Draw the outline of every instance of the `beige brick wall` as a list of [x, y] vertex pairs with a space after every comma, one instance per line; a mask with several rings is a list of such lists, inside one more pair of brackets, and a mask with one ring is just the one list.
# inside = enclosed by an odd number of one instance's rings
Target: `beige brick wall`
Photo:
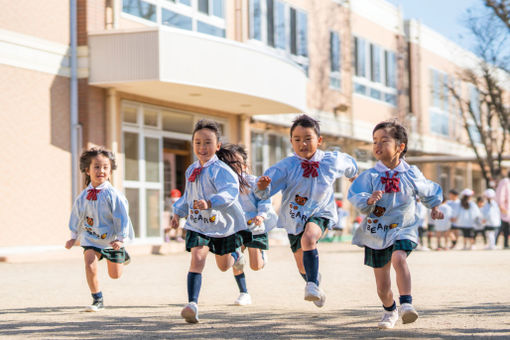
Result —
[[0, 150], [2, 150], [2, 160], [0, 164], [0, 186], [2, 193], [0, 199], [0, 247], [36, 245], [63, 245], [68, 235], [67, 223], [71, 207], [71, 169], [69, 147], [69, 79], [53, 76], [48, 74], [0, 65], [0, 75], [9, 81], [0, 82]]
[[69, 1], [57, 0], [33, 1], [35, 0], [0, 0], [0, 28], [56, 42], [63, 44], [69, 44]]

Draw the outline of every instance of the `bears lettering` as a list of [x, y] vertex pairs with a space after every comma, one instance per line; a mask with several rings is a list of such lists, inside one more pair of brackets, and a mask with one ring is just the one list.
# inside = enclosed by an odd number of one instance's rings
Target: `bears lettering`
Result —
[[376, 206], [373, 212], [374, 215], [378, 217], [380, 217], [384, 215], [386, 209], [385, 208], [380, 206]]

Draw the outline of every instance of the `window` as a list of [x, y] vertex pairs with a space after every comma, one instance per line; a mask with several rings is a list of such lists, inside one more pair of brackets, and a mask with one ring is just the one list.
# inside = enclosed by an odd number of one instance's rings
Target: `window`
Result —
[[156, 5], [144, 1], [138, 0], [123, 0], [123, 12], [154, 22], [156, 22]]
[[353, 64], [355, 72], [354, 81], [354, 92], [388, 104], [392, 106], [397, 106], [397, 97], [396, 80], [397, 76], [396, 67], [396, 56], [395, 52], [383, 49], [381, 46], [371, 43], [360, 37], [354, 37], [353, 42], [354, 46], [353, 51], [354, 56], [353, 60]]
[[279, 53], [284, 54], [298, 64], [307, 72], [308, 66], [308, 30], [307, 13], [291, 6], [282, 0], [250, 0], [250, 39], [262, 42], [267, 46], [274, 49]]
[[266, 133], [258, 133], [252, 132], [252, 137], [251, 141], [252, 147], [252, 162], [253, 174], [257, 176], [262, 175], [264, 170], [291, 154], [291, 150], [292, 148], [288, 136]]
[[430, 108], [429, 112], [430, 124], [430, 131], [445, 136], [450, 136], [451, 132], [457, 130], [456, 126], [459, 122], [458, 117], [459, 106], [456, 104], [456, 100], [450, 95], [450, 87], [453, 87], [457, 88], [459, 84], [456, 82], [455, 78], [435, 69], [430, 69]]
[[[145, 1], [137, 0], [123, 0], [123, 12], [131, 15], [167, 26], [202, 33], [219, 37], [226, 37], [226, 27], [224, 11], [224, 0], [161, 0], [159, 1], [151, 0], [154, 4]], [[158, 16], [159, 12], [161, 19], [157, 20]]]
[[340, 40], [338, 32], [330, 31], [330, 72], [331, 70], [330, 77], [330, 87], [337, 89], [341, 89], [341, 63]]
[[474, 114], [477, 122], [480, 122], [480, 106], [479, 93], [478, 89], [474, 86], [470, 84], [470, 101], [469, 103], [471, 110]]

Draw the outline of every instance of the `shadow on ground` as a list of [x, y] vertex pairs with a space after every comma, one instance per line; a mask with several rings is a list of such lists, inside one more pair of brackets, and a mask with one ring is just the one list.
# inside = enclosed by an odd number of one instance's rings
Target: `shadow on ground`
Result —
[[[271, 309], [267, 311], [255, 311], [244, 308], [236, 308], [228, 306], [204, 307], [200, 315], [201, 323], [194, 325], [185, 324], [179, 315], [180, 305], [161, 305], [157, 306], [109, 306], [107, 310], [97, 313], [83, 313], [81, 307], [71, 307], [0, 309], [0, 337], [45, 338], [68, 338], [95, 339], [108, 337], [133, 339], [138, 338], [172, 338], [189, 339], [193, 338], [212, 339], [272, 339], [276, 338], [291, 339], [309, 339], [324, 338], [345, 339], [378, 338], [445, 339], [482, 338], [510, 339], [510, 329], [508, 321], [499, 330], [468, 327], [460, 328], [451, 328], [442, 326], [421, 328], [419, 322], [410, 326], [399, 323], [395, 329], [382, 331], [375, 329], [380, 311], [379, 308], [349, 309], [308, 312]], [[485, 317], [496, 317], [510, 321], [510, 306], [495, 304], [486, 304], [467, 307], [455, 307], [436, 309], [420, 310], [427, 319], [454, 320], [460, 317], [474, 317], [481, 313]], [[22, 320], [15, 320], [20, 318], [23, 313]]]

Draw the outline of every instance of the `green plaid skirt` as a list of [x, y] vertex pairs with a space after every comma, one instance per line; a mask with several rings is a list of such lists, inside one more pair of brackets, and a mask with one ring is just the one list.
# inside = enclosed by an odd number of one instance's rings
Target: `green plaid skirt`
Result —
[[252, 237], [251, 232], [246, 230], [240, 231], [229, 236], [220, 238], [211, 237], [191, 230], [187, 230], [186, 235], [186, 250], [190, 252], [192, 248], [200, 246], [205, 246], [209, 247], [209, 251], [217, 255], [223, 255], [228, 254], [233, 252], [244, 244], [251, 241]]
[[397, 240], [394, 244], [384, 249], [373, 249], [365, 246], [365, 255], [364, 264], [371, 267], [376, 268], [380, 268], [384, 267], [387, 263], [391, 261], [392, 253], [397, 250], [402, 250], [406, 252], [407, 256], [415, 249], [417, 245], [415, 242], [408, 240]]
[[252, 233], [252, 240], [243, 244], [249, 248], [256, 248], [264, 250], [269, 250], [268, 235], [269, 234], [265, 233], [264, 234], [254, 235]]
[[[293, 253], [294, 253], [301, 248], [301, 239], [304, 232], [304, 229], [301, 233], [296, 235], [288, 234], [288, 237], [291, 249]], [[324, 234], [325, 229], [326, 230], [327, 230], [330, 223], [330, 220], [326, 218], [320, 217], [312, 217], [308, 219], [306, 223], [312, 222], [318, 225], [321, 229]]]
[[115, 263], [123, 263], [128, 262], [130, 261], [130, 257], [124, 247], [120, 248], [119, 250], [115, 250], [110, 248], [105, 249], [101, 249], [96, 247], [88, 246], [81, 246], [84, 250], [84, 252], [89, 249], [93, 250], [101, 255], [99, 259], [101, 261], [104, 257], [105, 258], [109, 261]]

